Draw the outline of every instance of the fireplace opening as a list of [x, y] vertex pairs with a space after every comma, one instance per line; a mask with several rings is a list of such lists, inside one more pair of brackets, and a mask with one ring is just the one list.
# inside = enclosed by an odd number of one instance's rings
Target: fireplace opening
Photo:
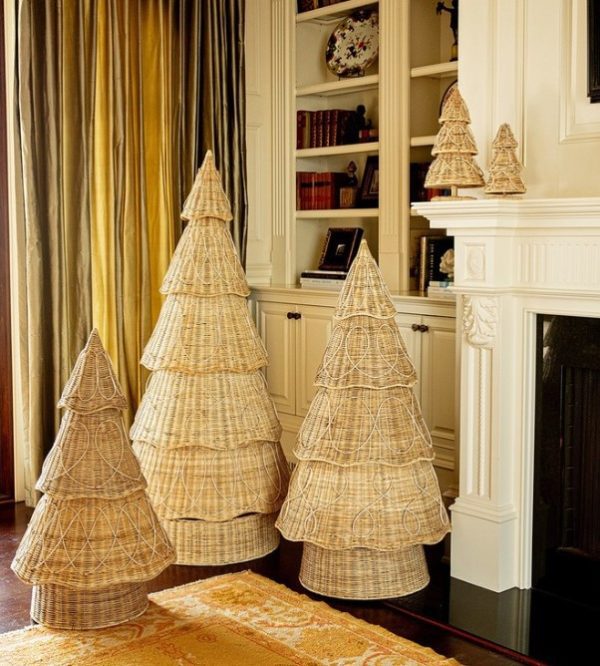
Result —
[[538, 315], [536, 349], [535, 446], [532, 558], [532, 587], [547, 592], [597, 607], [600, 597], [600, 319], [583, 317]]

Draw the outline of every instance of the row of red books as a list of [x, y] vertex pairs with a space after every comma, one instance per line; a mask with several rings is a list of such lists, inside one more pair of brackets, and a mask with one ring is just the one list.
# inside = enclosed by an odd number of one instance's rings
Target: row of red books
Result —
[[334, 209], [339, 207], [339, 189], [348, 181], [348, 175], [343, 172], [296, 172], [296, 210], [313, 210]]
[[354, 111], [339, 109], [326, 109], [315, 111], [297, 110], [297, 149], [313, 148], [342, 145], [357, 142], [359, 138], [359, 131], [354, 127], [356, 115]]
[[323, 7], [336, 4], [343, 0], [298, 0], [297, 3], [299, 13], [312, 10]]

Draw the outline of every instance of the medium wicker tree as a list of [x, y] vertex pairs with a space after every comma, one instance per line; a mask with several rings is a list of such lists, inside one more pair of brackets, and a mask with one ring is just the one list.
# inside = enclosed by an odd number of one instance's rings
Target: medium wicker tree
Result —
[[36, 488], [45, 494], [37, 505], [11, 567], [23, 581], [33, 585], [31, 615], [36, 622], [60, 629], [87, 629], [109, 626], [130, 620], [144, 612], [148, 604], [146, 584], [175, 560], [175, 553], [145, 493], [146, 482], [126, 434], [123, 416], [127, 403], [95, 328], [78, 359], [58, 405], [66, 410], [54, 445], [46, 459]]
[[499, 128], [492, 145], [492, 156], [488, 181], [484, 189], [485, 194], [505, 196], [525, 193], [526, 189], [520, 175], [522, 167], [516, 155], [517, 142], [509, 125], [505, 122]]
[[472, 188], [484, 185], [483, 173], [473, 158], [478, 152], [474, 138], [469, 126], [471, 121], [467, 107], [456, 86], [449, 95], [443, 107], [439, 120], [441, 127], [432, 150], [432, 154], [435, 158], [431, 164], [425, 179], [424, 187], [429, 189], [436, 188], [449, 188], [451, 192], [450, 196], [433, 197], [433, 200], [442, 199], [462, 199], [471, 197], [458, 197], [457, 188]]
[[152, 373], [130, 433], [148, 483], [148, 491], [161, 522], [176, 548], [178, 564], [214, 565], [245, 561], [263, 556], [277, 547], [280, 537], [273, 524], [286, 493], [289, 471], [280, 443], [281, 428], [261, 370], [268, 358], [248, 311], [246, 297], [250, 292], [228, 228], [232, 215], [210, 152], [208, 152], [181, 214], [188, 221], [160, 290], [167, 296], [141, 361]]
[[298, 436], [295, 453], [299, 461], [293, 473], [288, 495], [276, 524], [286, 539], [304, 542], [300, 578], [303, 587], [328, 596], [353, 599], [387, 598], [409, 594], [424, 587], [429, 580], [422, 544], [437, 543], [450, 529], [434, 469], [431, 439], [412, 389], [417, 377], [394, 319], [396, 312], [380, 272], [363, 240], [338, 300], [334, 327], [316, 378], [317, 391]]

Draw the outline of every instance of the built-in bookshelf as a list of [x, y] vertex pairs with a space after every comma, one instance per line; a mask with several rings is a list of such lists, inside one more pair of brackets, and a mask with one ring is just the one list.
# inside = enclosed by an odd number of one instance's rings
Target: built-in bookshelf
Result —
[[[437, 122], [439, 102], [447, 86], [457, 78], [458, 63], [449, 61], [452, 38], [446, 17], [436, 15], [436, 0], [413, 2], [394, 0], [348, 0], [298, 13], [298, 0], [274, 0], [274, 103], [275, 126], [273, 283], [298, 285], [301, 272], [315, 268], [329, 227], [361, 227], [392, 291], [406, 292], [418, 288], [414, 276], [414, 247], [420, 234], [428, 233], [427, 221], [410, 213], [410, 161], [428, 161], [438, 128]], [[325, 57], [327, 41], [338, 24], [356, 11], [377, 11], [379, 16], [379, 58], [361, 77], [337, 78], [327, 67]], [[378, 200], [346, 208], [303, 209], [298, 205], [297, 173], [345, 173], [351, 160], [356, 164], [359, 189], [367, 167], [377, 157]], [[311, 146], [309, 140], [298, 141], [299, 111], [318, 122], [326, 122], [335, 111], [355, 111], [360, 104], [365, 107], [365, 115], [377, 135], [363, 141], [348, 142], [337, 139], [329, 146], [327, 140]], [[320, 131], [329, 137], [330, 127]]]

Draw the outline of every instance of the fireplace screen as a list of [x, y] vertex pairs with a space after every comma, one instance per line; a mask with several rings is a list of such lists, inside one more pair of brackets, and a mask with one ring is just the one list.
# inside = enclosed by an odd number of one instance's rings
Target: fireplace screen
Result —
[[538, 315], [534, 500], [532, 570], [534, 587], [580, 600], [597, 603], [600, 572], [600, 319], [576, 317]]

